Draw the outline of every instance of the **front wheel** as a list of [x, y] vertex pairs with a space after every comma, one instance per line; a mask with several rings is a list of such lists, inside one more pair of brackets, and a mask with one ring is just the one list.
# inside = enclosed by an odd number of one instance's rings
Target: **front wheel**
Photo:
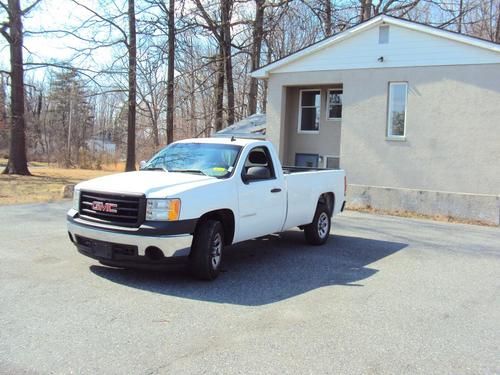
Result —
[[325, 243], [328, 239], [331, 225], [331, 220], [330, 213], [326, 205], [320, 203], [317, 208], [312, 222], [304, 227], [304, 232], [306, 241], [310, 244], [315, 245], [321, 245]]
[[191, 252], [189, 258], [189, 267], [192, 275], [197, 278], [203, 280], [214, 280], [218, 275], [220, 271], [220, 266], [222, 258], [222, 253], [224, 245], [224, 233], [222, 224], [216, 220], [208, 220], [200, 224], [196, 231], [191, 248]]

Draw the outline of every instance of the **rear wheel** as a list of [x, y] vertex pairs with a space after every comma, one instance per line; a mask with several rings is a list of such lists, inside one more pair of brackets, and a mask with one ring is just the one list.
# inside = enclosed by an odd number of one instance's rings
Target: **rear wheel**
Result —
[[218, 275], [220, 271], [220, 266], [222, 259], [222, 253], [224, 245], [224, 233], [222, 224], [216, 220], [207, 220], [198, 227], [194, 236], [189, 259], [189, 266], [191, 274], [195, 277], [202, 280], [214, 280]]
[[315, 245], [322, 245], [328, 240], [331, 225], [331, 221], [330, 212], [327, 206], [321, 203], [318, 205], [312, 222], [304, 227], [304, 232], [306, 241], [310, 244]]

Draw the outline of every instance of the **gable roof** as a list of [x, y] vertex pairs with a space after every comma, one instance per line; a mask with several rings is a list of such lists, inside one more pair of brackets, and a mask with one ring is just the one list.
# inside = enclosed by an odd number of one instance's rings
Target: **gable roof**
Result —
[[500, 44], [489, 41], [483, 39], [462, 34], [452, 31], [446, 30], [412, 21], [381, 14], [359, 24], [346, 30], [331, 36], [266, 65], [252, 72], [251, 76], [257, 78], [267, 78], [270, 72], [305, 57], [346, 40], [363, 32], [383, 24], [392, 25], [407, 29], [424, 33], [468, 45], [495, 52], [500, 53]]

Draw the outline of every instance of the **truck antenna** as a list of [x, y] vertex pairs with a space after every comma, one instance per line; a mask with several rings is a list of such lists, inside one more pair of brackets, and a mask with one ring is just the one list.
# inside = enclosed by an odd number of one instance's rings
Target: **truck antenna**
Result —
[[231, 142], [235, 142], [236, 141], [236, 137], [235, 139], [234, 134], [231, 138]]

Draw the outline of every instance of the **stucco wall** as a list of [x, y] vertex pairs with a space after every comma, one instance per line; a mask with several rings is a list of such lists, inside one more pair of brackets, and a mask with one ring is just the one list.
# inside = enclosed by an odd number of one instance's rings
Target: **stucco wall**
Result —
[[[328, 71], [299, 73], [271, 73], [269, 80], [268, 115], [268, 137], [279, 148], [282, 160], [287, 159], [298, 145], [287, 139], [287, 132], [296, 130], [296, 124], [287, 124], [285, 113], [290, 110], [286, 107], [286, 86], [320, 85], [330, 82], [343, 83], [343, 105], [342, 134], [340, 155], [342, 168], [346, 169], [350, 183], [362, 185], [482, 194], [500, 194], [500, 64], [486, 65], [473, 65]], [[407, 115], [407, 135], [405, 141], [391, 141], [386, 139], [387, 93], [390, 81], [407, 81], [409, 85]]]
[[285, 118], [285, 144], [287, 145], [284, 159], [284, 163], [288, 165], [293, 165], [295, 161], [295, 153], [316, 153], [320, 155], [337, 156], [341, 155], [340, 154], [341, 120], [327, 120], [327, 95], [328, 89], [341, 88], [337, 85], [332, 84], [327, 86], [308, 86], [303, 88], [311, 89], [312, 88], [321, 90], [321, 100], [320, 129], [318, 134], [310, 134], [298, 133], [299, 99], [299, 93], [301, 88], [295, 87], [291, 87], [287, 88], [287, 94]]

